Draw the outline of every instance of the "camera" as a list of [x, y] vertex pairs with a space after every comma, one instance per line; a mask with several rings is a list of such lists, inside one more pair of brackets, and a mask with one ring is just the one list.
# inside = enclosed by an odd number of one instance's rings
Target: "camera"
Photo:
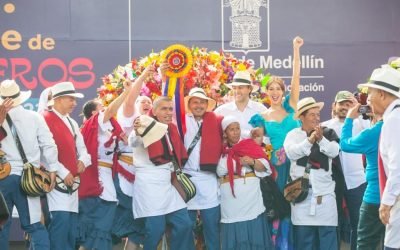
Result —
[[372, 113], [372, 110], [370, 106], [366, 105], [361, 105], [358, 110], [359, 113], [364, 114]]

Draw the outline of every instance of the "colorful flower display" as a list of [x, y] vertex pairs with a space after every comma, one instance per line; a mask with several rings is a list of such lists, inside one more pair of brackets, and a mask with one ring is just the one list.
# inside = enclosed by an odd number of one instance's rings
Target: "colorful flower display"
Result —
[[[231, 82], [236, 71], [245, 70], [249, 70], [253, 78], [253, 83], [260, 86], [260, 90], [252, 95], [252, 99], [263, 103], [268, 106], [269, 102], [264, 92], [269, 76], [264, 69], [253, 69], [252, 65], [247, 61], [235, 58], [234, 54], [214, 51], [209, 51], [205, 48], [191, 47], [192, 59], [192, 67], [184, 77], [182, 77], [185, 87], [185, 96], [192, 87], [200, 87], [204, 89], [209, 97], [214, 99], [220, 104], [230, 101], [232, 97], [226, 84]], [[157, 69], [158, 69], [165, 55], [166, 51], [164, 50], [160, 52], [152, 52], [147, 56], [140, 59], [135, 59], [124, 66], [119, 66], [110, 74], [103, 77], [103, 84], [98, 90], [98, 96], [106, 106], [122, 92], [123, 86], [123, 81], [128, 77], [134, 80], [149, 64], [154, 63]], [[151, 76], [146, 79], [140, 94], [148, 96], [152, 99], [162, 95], [163, 87], [163, 80], [159, 72]]]

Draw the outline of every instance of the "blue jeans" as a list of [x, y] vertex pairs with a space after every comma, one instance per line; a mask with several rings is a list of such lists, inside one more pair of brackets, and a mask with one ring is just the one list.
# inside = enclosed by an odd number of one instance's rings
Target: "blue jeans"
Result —
[[166, 228], [166, 224], [171, 225], [171, 234], [170, 249], [177, 250], [194, 250], [194, 242], [192, 230], [192, 223], [189, 217], [188, 213], [187, 208], [184, 208], [165, 215], [146, 217], [145, 220], [145, 229], [144, 250], [156, 250], [157, 246], [161, 239], [164, 233]]
[[338, 250], [337, 241], [337, 232], [335, 226], [294, 226], [295, 239], [295, 243], [296, 249], [303, 250], [334, 250]]
[[350, 221], [351, 229], [351, 240], [350, 242], [351, 246], [351, 250], [356, 250], [357, 246], [357, 231], [360, 213], [360, 209], [362, 201], [366, 186], [366, 183], [363, 183], [363, 184], [356, 188], [350, 189], [346, 189], [344, 193], [344, 197], [346, 201], [349, 212]]
[[51, 249], [54, 250], [60, 249], [61, 250], [75, 250], [77, 242], [78, 228], [78, 213], [71, 212], [65, 211], [51, 211], [50, 214], [51, 219], [49, 226], [49, 232]]
[[[36, 249], [43, 250], [50, 249], [50, 245], [48, 233], [43, 225], [39, 222], [31, 224], [27, 197], [25, 193], [21, 190], [20, 183], [21, 177], [17, 175], [11, 175], [6, 178], [0, 181], [0, 190], [3, 194], [9, 210], [11, 215], [14, 205], [15, 205], [19, 214], [20, 221], [22, 229], [27, 233], [31, 235], [31, 249], [36, 250]], [[4, 226], [0, 233], [0, 250], [9, 250], [9, 236], [11, 224], [11, 218], [9, 218], [7, 222]]]
[[[220, 206], [215, 206], [217, 207], [207, 209], [199, 210], [200, 212], [201, 219], [203, 226], [203, 233], [207, 250], [216, 250], [220, 249], [220, 216], [221, 218]], [[189, 215], [193, 223], [193, 227], [195, 227], [197, 215], [197, 210], [189, 210]]]

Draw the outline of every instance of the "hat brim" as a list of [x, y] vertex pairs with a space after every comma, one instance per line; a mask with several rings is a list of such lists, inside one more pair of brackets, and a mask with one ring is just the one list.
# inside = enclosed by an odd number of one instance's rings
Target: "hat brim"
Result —
[[382, 90], [392, 94], [400, 98], [400, 92], [396, 92], [396, 91], [390, 89], [383, 86], [378, 85], [371, 83], [365, 83], [361, 84], [358, 84], [357, 88], [373, 88]]
[[225, 84], [228, 88], [233, 89], [233, 86], [251, 86], [252, 88], [252, 93], [255, 92], [257, 92], [259, 90], [259, 86], [257, 85], [252, 84], [248, 84], [240, 82], [231, 82], [233, 83]]
[[[27, 90], [29, 91], [20, 91], [20, 95], [16, 98], [13, 98], [13, 103], [12, 107], [15, 107], [22, 104], [28, 100], [31, 96], [32, 93], [31, 90]], [[1, 102], [0, 104], [2, 104], [4, 100], [5, 99], [1, 98]]]
[[307, 110], [314, 108], [319, 108], [320, 111], [324, 106], [324, 102], [318, 102], [316, 103], [315, 103], [311, 105], [307, 106], [303, 109], [297, 110], [295, 114], [295, 118], [298, 119], [300, 115], [306, 111]]
[[84, 95], [81, 93], [72, 93], [68, 94], [60, 95], [48, 101], [47, 105], [49, 106], [53, 106], [54, 104], [54, 100], [60, 97], [67, 96], [69, 96], [77, 98], [84, 98]]
[[163, 123], [157, 122], [156, 123], [152, 129], [144, 136], [142, 138], [143, 144], [146, 149], [149, 145], [150, 145], [159, 140], [166, 134], [168, 129], [168, 125]]
[[207, 110], [209, 112], [213, 111], [213, 110], [216, 106], [216, 101], [214, 99], [200, 95], [195, 94], [191, 96], [186, 96], [184, 97], [185, 109], [187, 113], [191, 113], [188, 106], [189, 100], [193, 97], [195, 97], [206, 100], [208, 101], [208, 105]]

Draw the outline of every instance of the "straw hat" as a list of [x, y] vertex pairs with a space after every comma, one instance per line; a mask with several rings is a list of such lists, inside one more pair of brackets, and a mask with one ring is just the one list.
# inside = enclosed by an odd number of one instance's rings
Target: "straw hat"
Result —
[[29, 99], [31, 95], [31, 91], [20, 91], [20, 89], [15, 80], [10, 80], [8, 79], [1, 82], [0, 89], [1, 102], [5, 100], [6, 98], [10, 98], [13, 99], [13, 107], [15, 107], [23, 103]]
[[295, 114], [295, 118], [299, 118], [300, 115], [307, 110], [311, 109], [312, 108], [316, 108], [316, 106], [320, 110], [323, 108], [324, 104], [323, 102], [316, 102], [314, 98], [310, 97], [307, 97], [300, 100], [297, 105], [297, 109]]
[[141, 125], [137, 130], [137, 131], [142, 138], [145, 149], [146, 148], [153, 143], [159, 140], [166, 134], [169, 125], [161, 123], [157, 121], [151, 117], [146, 115], [142, 115], [137, 118], [140, 119], [140, 125]]
[[72, 82], [61, 82], [51, 87], [52, 99], [48, 103], [49, 106], [54, 105], [54, 99], [64, 96], [69, 96], [78, 98], [82, 98], [85, 96], [81, 93], [77, 93], [74, 86]]
[[185, 105], [185, 110], [188, 112], [190, 112], [188, 104], [190, 99], [193, 97], [195, 97], [207, 100], [208, 102], [208, 104], [207, 111], [211, 111], [215, 108], [216, 104], [216, 101], [213, 99], [208, 97], [203, 89], [198, 87], [194, 87], [196, 88], [192, 88], [189, 93], [187, 97], [186, 95], [184, 99]]
[[234, 76], [233, 79], [232, 83], [227, 84], [225, 85], [231, 89], [232, 89], [233, 86], [252, 86], [252, 92], [256, 92], [259, 88], [259, 86], [255, 85], [252, 84], [252, 79], [250, 73], [246, 70], [244, 71], [237, 71]]
[[359, 88], [369, 87], [383, 90], [392, 94], [400, 98], [400, 71], [397, 70], [393, 68], [388, 65], [382, 65], [382, 67], [380, 68], [375, 69], [372, 74], [368, 83], [363, 84], [359, 84], [358, 87]]

